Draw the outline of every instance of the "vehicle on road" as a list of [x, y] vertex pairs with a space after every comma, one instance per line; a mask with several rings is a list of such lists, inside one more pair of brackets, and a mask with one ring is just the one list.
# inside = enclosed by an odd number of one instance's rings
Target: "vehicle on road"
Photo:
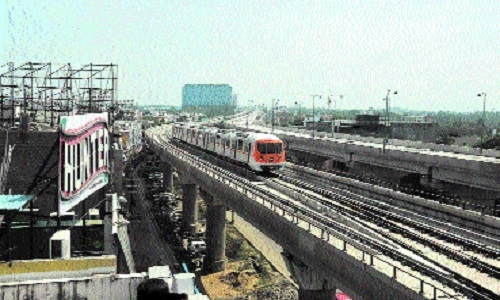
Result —
[[188, 244], [188, 251], [193, 255], [201, 255], [205, 254], [206, 250], [206, 245], [205, 241], [199, 240], [190, 240]]

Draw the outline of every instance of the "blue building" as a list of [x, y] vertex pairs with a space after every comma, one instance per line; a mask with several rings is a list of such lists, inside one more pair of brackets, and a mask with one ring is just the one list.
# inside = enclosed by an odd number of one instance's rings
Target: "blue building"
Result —
[[182, 95], [182, 106], [183, 110], [204, 112], [208, 115], [213, 114], [231, 114], [236, 104], [235, 99], [232, 94], [232, 87], [227, 84], [187, 84], [183, 86]]

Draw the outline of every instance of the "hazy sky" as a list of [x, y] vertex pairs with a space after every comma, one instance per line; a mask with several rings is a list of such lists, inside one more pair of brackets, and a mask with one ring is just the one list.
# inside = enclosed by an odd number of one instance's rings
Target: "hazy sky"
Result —
[[[119, 98], [134, 99], [141, 104], [180, 104], [182, 85], [189, 83], [229, 83], [241, 104], [252, 98], [256, 103], [269, 105], [272, 98], [279, 98], [281, 103], [290, 105], [297, 101], [311, 107], [311, 94], [345, 95], [337, 104], [337, 108], [382, 108], [387, 89], [398, 90], [398, 95], [391, 98], [391, 105], [410, 109], [472, 111], [482, 110], [482, 100], [476, 96], [478, 92], [487, 92], [487, 110], [496, 109], [500, 103], [500, 1], [438, 1], [374, 1], [333, 1], [257, 1], [243, 0], [221, 1], [190, 1], [148, 0], [144, 1], [0, 0], [2, 64], [12, 61], [18, 64], [30, 61], [79, 64], [94, 63], [115, 63], [119, 65]], [[327, 106], [324, 99], [317, 106]]]

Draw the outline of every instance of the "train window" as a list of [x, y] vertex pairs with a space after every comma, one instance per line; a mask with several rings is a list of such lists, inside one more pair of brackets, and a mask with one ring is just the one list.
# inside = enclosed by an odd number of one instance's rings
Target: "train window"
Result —
[[226, 140], [225, 143], [225, 145], [228, 149], [230, 146], [230, 140]]
[[269, 152], [272, 153], [278, 154], [282, 152], [282, 144], [280, 143], [274, 143], [269, 145], [272, 145], [272, 150]]
[[267, 152], [267, 150], [266, 145], [268, 144], [262, 143], [258, 143], [257, 146], [258, 151], [262, 154], [266, 154]]
[[277, 144], [271, 143], [273, 144], [268, 144], [268, 153], [277, 153], [276, 151], [278, 150], [276, 148]]
[[242, 140], [238, 140], [237, 142], [238, 146], [237, 144], [237, 150], [242, 151], [243, 149], [243, 142]]
[[258, 151], [263, 154], [277, 154], [282, 152], [282, 144], [280, 143], [258, 143], [257, 146]]

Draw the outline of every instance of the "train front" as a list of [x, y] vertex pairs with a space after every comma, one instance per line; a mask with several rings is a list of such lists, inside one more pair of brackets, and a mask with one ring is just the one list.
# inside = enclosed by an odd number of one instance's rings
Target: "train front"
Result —
[[276, 138], [272, 138], [270, 139], [257, 139], [255, 144], [254, 153], [255, 163], [256, 161], [255, 168], [256, 171], [267, 172], [274, 170], [278, 170], [284, 168], [285, 162], [285, 153], [283, 143], [280, 139]]

